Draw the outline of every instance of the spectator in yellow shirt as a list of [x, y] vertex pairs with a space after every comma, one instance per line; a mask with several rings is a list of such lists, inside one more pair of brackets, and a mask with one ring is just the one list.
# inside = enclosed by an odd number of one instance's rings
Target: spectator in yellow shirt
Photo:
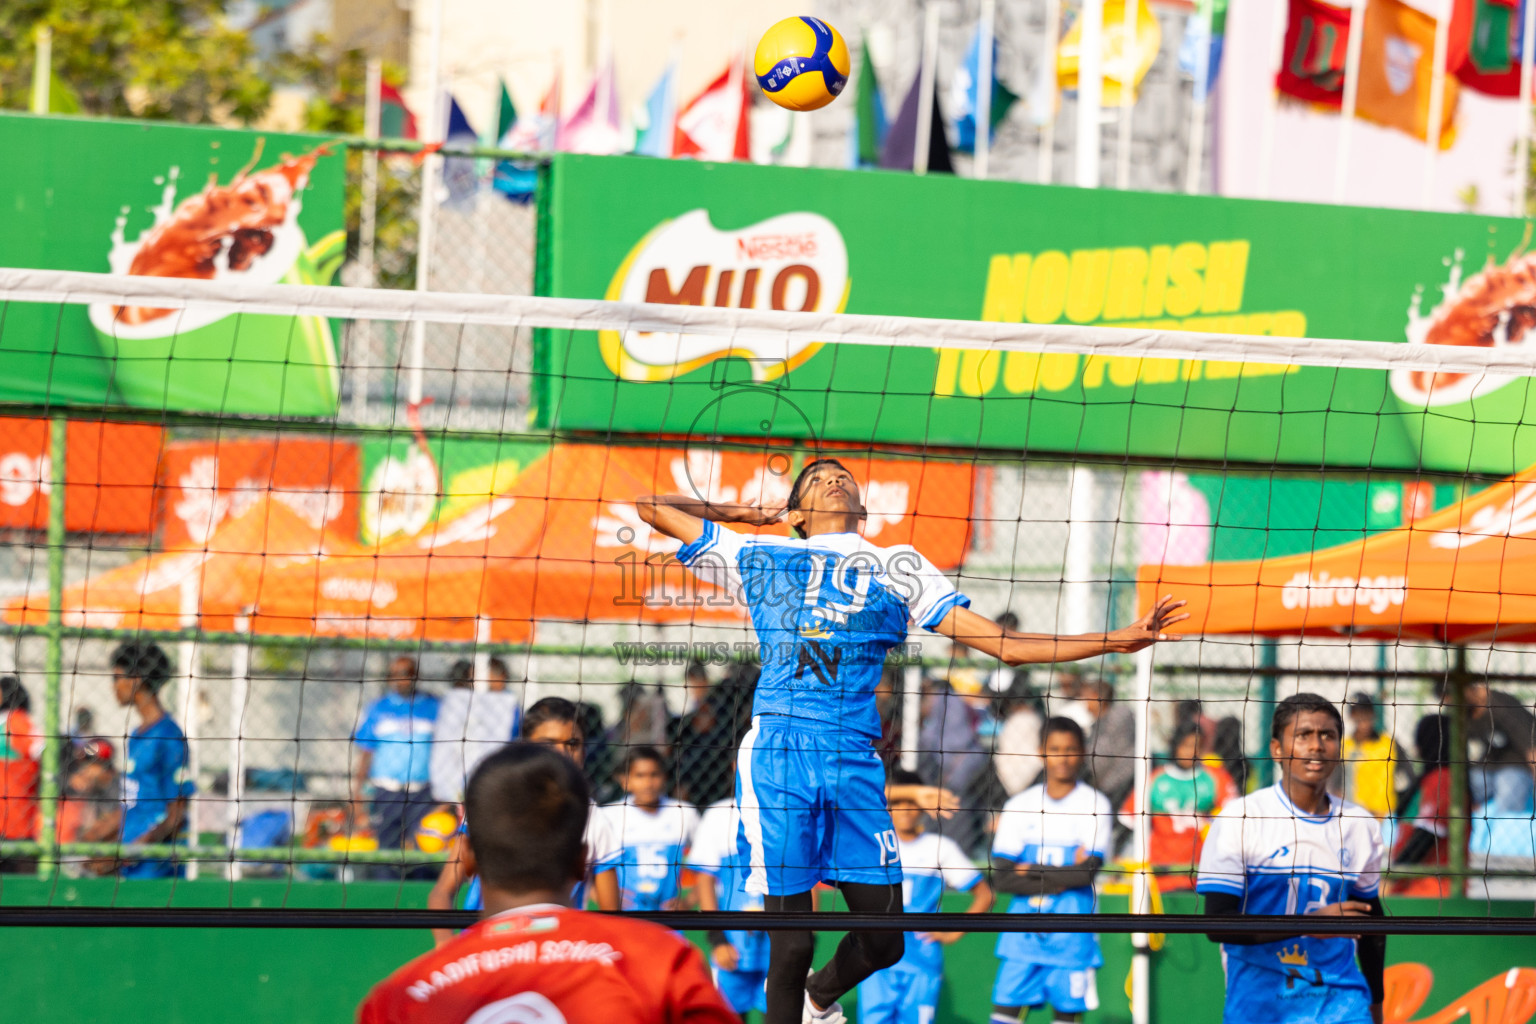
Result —
[[1377, 706], [1374, 699], [1365, 693], [1357, 693], [1350, 700], [1348, 714], [1352, 730], [1343, 742], [1342, 757], [1344, 770], [1334, 775], [1334, 784], [1341, 787], [1341, 794], [1383, 819], [1393, 815], [1396, 809], [1399, 775], [1404, 776], [1404, 783], [1411, 778], [1411, 770], [1391, 736], [1377, 731]]

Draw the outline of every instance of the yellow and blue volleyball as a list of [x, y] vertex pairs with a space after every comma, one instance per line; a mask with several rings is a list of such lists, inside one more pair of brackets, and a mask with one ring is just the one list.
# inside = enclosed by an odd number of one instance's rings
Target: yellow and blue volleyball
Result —
[[829, 104], [843, 91], [849, 76], [851, 64], [847, 45], [836, 29], [821, 19], [809, 16], [788, 18], [767, 29], [756, 50], [753, 70], [765, 95], [777, 105], [796, 111], [816, 110]]
[[422, 820], [415, 834], [415, 842], [418, 849], [427, 853], [440, 853], [445, 849], [458, 829], [459, 821], [456, 815], [442, 811], [427, 814]]

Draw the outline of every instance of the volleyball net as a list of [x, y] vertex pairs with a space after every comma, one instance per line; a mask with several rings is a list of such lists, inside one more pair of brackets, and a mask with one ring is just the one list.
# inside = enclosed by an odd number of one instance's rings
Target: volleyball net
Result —
[[[695, 818], [734, 796], [737, 749], [750, 726], [763, 642], [738, 594], [683, 568], [679, 542], [649, 527], [633, 503], [648, 493], [782, 509], [797, 474], [811, 458], [838, 458], [861, 488], [864, 538], [881, 549], [910, 544], [983, 615], [1030, 633], [1094, 633], [1128, 626], [1165, 593], [1189, 602], [1183, 640], [1131, 655], [1011, 668], [919, 628], [889, 652], [871, 712], [884, 765], [953, 793], [954, 813], [923, 822], [989, 873], [1008, 806], [1046, 778], [1041, 739], [1062, 718], [1084, 735], [1081, 775], [1108, 805], [1099, 888], [1120, 912], [1061, 922], [1062, 931], [1142, 932], [1134, 914], [1187, 912], [1203, 837], [1222, 805], [1275, 781], [1270, 741], [1276, 706], [1294, 692], [1320, 692], [1340, 710], [1346, 742], [1334, 789], [1373, 815], [1390, 893], [1433, 897], [1354, 928], [1530, 935], [1536, 847], [1530, 764], [1536, 749], [1536, 595], [1530, 574], [1535, 413], [1526, 411], [1536, 357], [1514, 340], [1516, 310], [1481, 344], [1390, 344], [1283, 336], [1300, 326], [1277, 315], [1150, 320], [1124, 329], [813, 313], [816, 271], [794, 263], [761, 280], [659, 278], [658, 303], [367, 290], [26, 270], [0, 270], [0, 360], [53, 374], [55, 404], [11, 406], [0, 426], [6, 693], [4, 920], [20, 923], [203, 923], [167, 889], [133, 887], [133, 877], [284, 883], [256, 914], [233, 885], [202, 914], [241, 909], [217, 923], [422, 926], [421, 889], [399, 883], [435, 878], [452, 845], [467, 776], [544, 697], [573, 701], [594, 798], [622, 834], [637, 759], [660, 768], [662, 797], [687, 807], [688, 838], [636, 834], [632, 884], [673, 886], [663, 908], [687, 911], [706, 873], [688, 860]], [[883, 568], [852, 566], [825, 579], [826, 615], [857, 615]], [[186, 745], [164, 740], [123, 680], [148, 676]], [[707, 306], [706, 288], [761, 291], [765, 309]], [[104, 373], [107, 403], [70, 399], [71, 380]], [[934, 927], [1005, 930], [1004, 915], [934, 918]], [[810, 666], [807, 684], [838, 690], [836, 664]], [[382, 909], [326, 915], [371, 890]], [[1160, 931], [1204, 931], [1201, 921], [1167, 922]], [[785, 536], [784, 524], [734, 529]], [[75, 343], [82, 323], [99, 348]]]

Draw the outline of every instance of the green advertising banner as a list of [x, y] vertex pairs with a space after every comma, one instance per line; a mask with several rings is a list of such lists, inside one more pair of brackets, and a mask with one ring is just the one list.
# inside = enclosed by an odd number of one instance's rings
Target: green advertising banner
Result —
[[[0, 181], [0, 266], [75, 270], [260, 283], [329, 284], [345, 254], [343, 206], [344, 154], [321, 138], [202, 127], [0, 114], [0, 151], [11, 155]], [[322, 318], [115, 307], [109, 304], [61, 307], [13, 304], [0, 321], [0, 401], [304, 416], [333, 414], [338, 390], [336, 343], [332, 323]]]
[[[555, 157], [544, 200], [550, 228], [541, 283], [545, 295], [632, 301], [1427, 343], [1492, 345], [1518, 342], [1536, 304], [1536, 281], [1520, 254], [1527, 225], [1512, 219], [1080, 189], [880, 172], [850, 172], [563, 155]], [[658, 333], [549, 331], [540, 341], [541, 423], [558, 428], [813, 438], [855, 444], [920, 444], [1081, 454], [1504, 473], [1536, 461], [1536, 406], [1528, 382], [1259, 364], [820, 345], [813, 336], [772, 344]]]

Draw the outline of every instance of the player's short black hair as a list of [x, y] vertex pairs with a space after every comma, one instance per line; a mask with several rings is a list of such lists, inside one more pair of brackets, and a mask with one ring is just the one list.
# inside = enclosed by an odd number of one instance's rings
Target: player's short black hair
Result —
[[1075, 738], [1080, 749], [1086, 750], [1086, 739], [1083, 729], [1075, 720], [1060, 716], [1056, 716], [1048, 719], [1043, 727], [1040, 740], [1042, 749], [1051, 735], [1061, 733], [1068, 734]]
[[[897, 767], [890, 774], [889, 779], [890, 785], [903, 786], [920, 786], [925, 785], [923, 778], [917, 772]], [[911, 802], [904, 800], [900, 802]]]
[[[800, 509], [803, 497], [804, 484], [812, 472], [819, 467], [826, 465], [833, 465], [852, 475], [851, 471], [836, 458], [816, 458], [806, 463], [794, 481], [786, 506], [786, 511]], [[807, 535], [801, 527], [795, 526], [794, 530], [803, 540]]]
[[138, 641], [128, 641], [119, 645], [111, 656], [110, 665], [113, 670], [137, 681], [152, 693], [158, 693], [169, 679], [172, 671], [171, 664], [166, 654], [157, 644]]
[[30, 712], [30, 696], [18, 677], [8, 674], [0, 677], [0, 712], [8, 712], [14, 710]]
[[661, 771], [665, 771], [665, 759], [661, 752], [655, 747], [650, 745], [638, 745], [631, 748], [627, 753], [623, 761], [622, 768], [623, 772], [626, 776], [636, 764], [642, 761], [653, 761]]
[[492, 657], [487, 660], [487, 666], [488, 674], [498, 674], [505, 680], [510, 680], [510, 674], [508, 666], [505, 660], [500, 657]]
[[1203, 731], [1197, 722], [1191, 721], [1182, 721], [1176, 726], [1172, 734], [1169, 745], [1169, 755], [1175, 754], [1182, 743], [1192, 736], [1201, 737], [1203, 747]]
[[517, 740], [483, 759], [466, 786], [465, 803], [468, 840], [475, 855], [479, 874], [487, 885], [513, 892], [563, 891], [576, 881], [571, 872], [580, 870], [584, 835], [590, 810], [590, 795], [584, 776], [572, 761], [540, 745]]
[[556, 697], [546, 697], [533, 704], [525, 714], [522, 729], [523, 736], [529, 736], [545, 723], [550, 722], [579, 723], [578, 710], [572, 702], [564, 698]]
[[1303, 692], [1287, 697], [1276, 705], [1273, 716], [1271, 735], [1274, 740], [1281, 739], [1285, 730], [1301, 712], [1315, 712], [1327, 714], [1331, 717], [1342, 735], [1344, 727], [1343, 717], [1334, 703], [1318, 694]]

